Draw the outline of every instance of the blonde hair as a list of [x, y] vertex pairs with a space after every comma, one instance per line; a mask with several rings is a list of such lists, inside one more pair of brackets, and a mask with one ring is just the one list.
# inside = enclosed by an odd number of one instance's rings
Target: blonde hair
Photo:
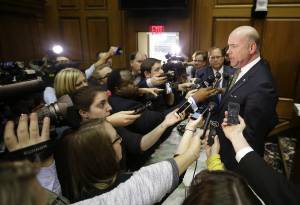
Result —
[[76, 82], [80, 76], [80, 75], [84, 75], [80, 70], [73, 68], [66, 68], [62, 70], [55, 76], [54, 83], [54, 87], [56, 94], [57, 97], [60, 97], [66, 94], [72, 94], [76, 89]]

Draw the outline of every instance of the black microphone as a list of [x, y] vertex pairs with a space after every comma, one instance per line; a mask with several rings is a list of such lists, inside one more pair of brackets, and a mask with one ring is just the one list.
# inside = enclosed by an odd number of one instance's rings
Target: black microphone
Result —
[[211, 101], [210, 103], [209, 101], [207, 112], [208, 112], [204, 125], [203, 133], [201, 137], [199, 138], [202, 140], [204, 139], [207, 131], [210, 120], [212, 113], [216, 107], [218, 105], [215, 102]]
[[196, 79], [195, 83], [192, 87], [191, 85], [192, 89], [197, 89], [205, 87], [207, 87], [211, 86], [214, 81], [215, 81], [215, 76], [213, 75], [209, 75], [207, 79], [203, 81]]

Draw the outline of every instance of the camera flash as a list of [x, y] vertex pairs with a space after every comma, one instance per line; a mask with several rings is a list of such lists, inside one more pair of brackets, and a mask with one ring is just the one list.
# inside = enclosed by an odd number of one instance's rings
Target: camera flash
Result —
[[53, 52], [57, 54], [59, 54], [63, 52], [63, 47], [59, 45], [54, 45], [52, 48]]

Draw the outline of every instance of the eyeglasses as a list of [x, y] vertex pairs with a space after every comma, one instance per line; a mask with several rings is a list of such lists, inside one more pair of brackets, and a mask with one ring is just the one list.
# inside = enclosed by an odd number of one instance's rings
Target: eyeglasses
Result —
[[218, 60], [224, 56], [210, 56], [210, 59], [214, 60]]
[[121, 143], [122, 141], [122, 137], [118, 134], [116, 134], [117, 138], [116, 139], [112, 141], [112, 145], [116, 143], [117, 142]]

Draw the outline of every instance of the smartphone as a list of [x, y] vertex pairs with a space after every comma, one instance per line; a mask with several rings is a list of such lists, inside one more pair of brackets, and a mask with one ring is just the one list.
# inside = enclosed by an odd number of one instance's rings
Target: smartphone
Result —
[[214, 144], [214, 138], [217, 134], [216, 129], [215, 127], [211, 127], [211, 128], [208, 135], [207, 143], [210, 147], [211, 146]]
[[186, 111], [191, 105], [187, 100], [176, 112], [178, 113], [176, 114], [182, 114], [180, 113], [186, 112]]
[[146, 110], [146, 108], [150, 107], [151, 105], [152, 107], [152, 102], [150, 101], [145, 104], [138, 105], [134, 107], [131, 109], [129, 110], [134, 110], [134, 114], [139, 114]]
[[194, 112], [191, 116], [190, 118], [193, 120], [197, 120], [200, 116], [201, 114], [198, 112]]
[[228, 108], [228, 112], [227, 123], [230, 124], [238, 124], [240, 123], [238, 117], [240, 109], [240, 105], [238, 103], [230, 102], [229, 101]]

